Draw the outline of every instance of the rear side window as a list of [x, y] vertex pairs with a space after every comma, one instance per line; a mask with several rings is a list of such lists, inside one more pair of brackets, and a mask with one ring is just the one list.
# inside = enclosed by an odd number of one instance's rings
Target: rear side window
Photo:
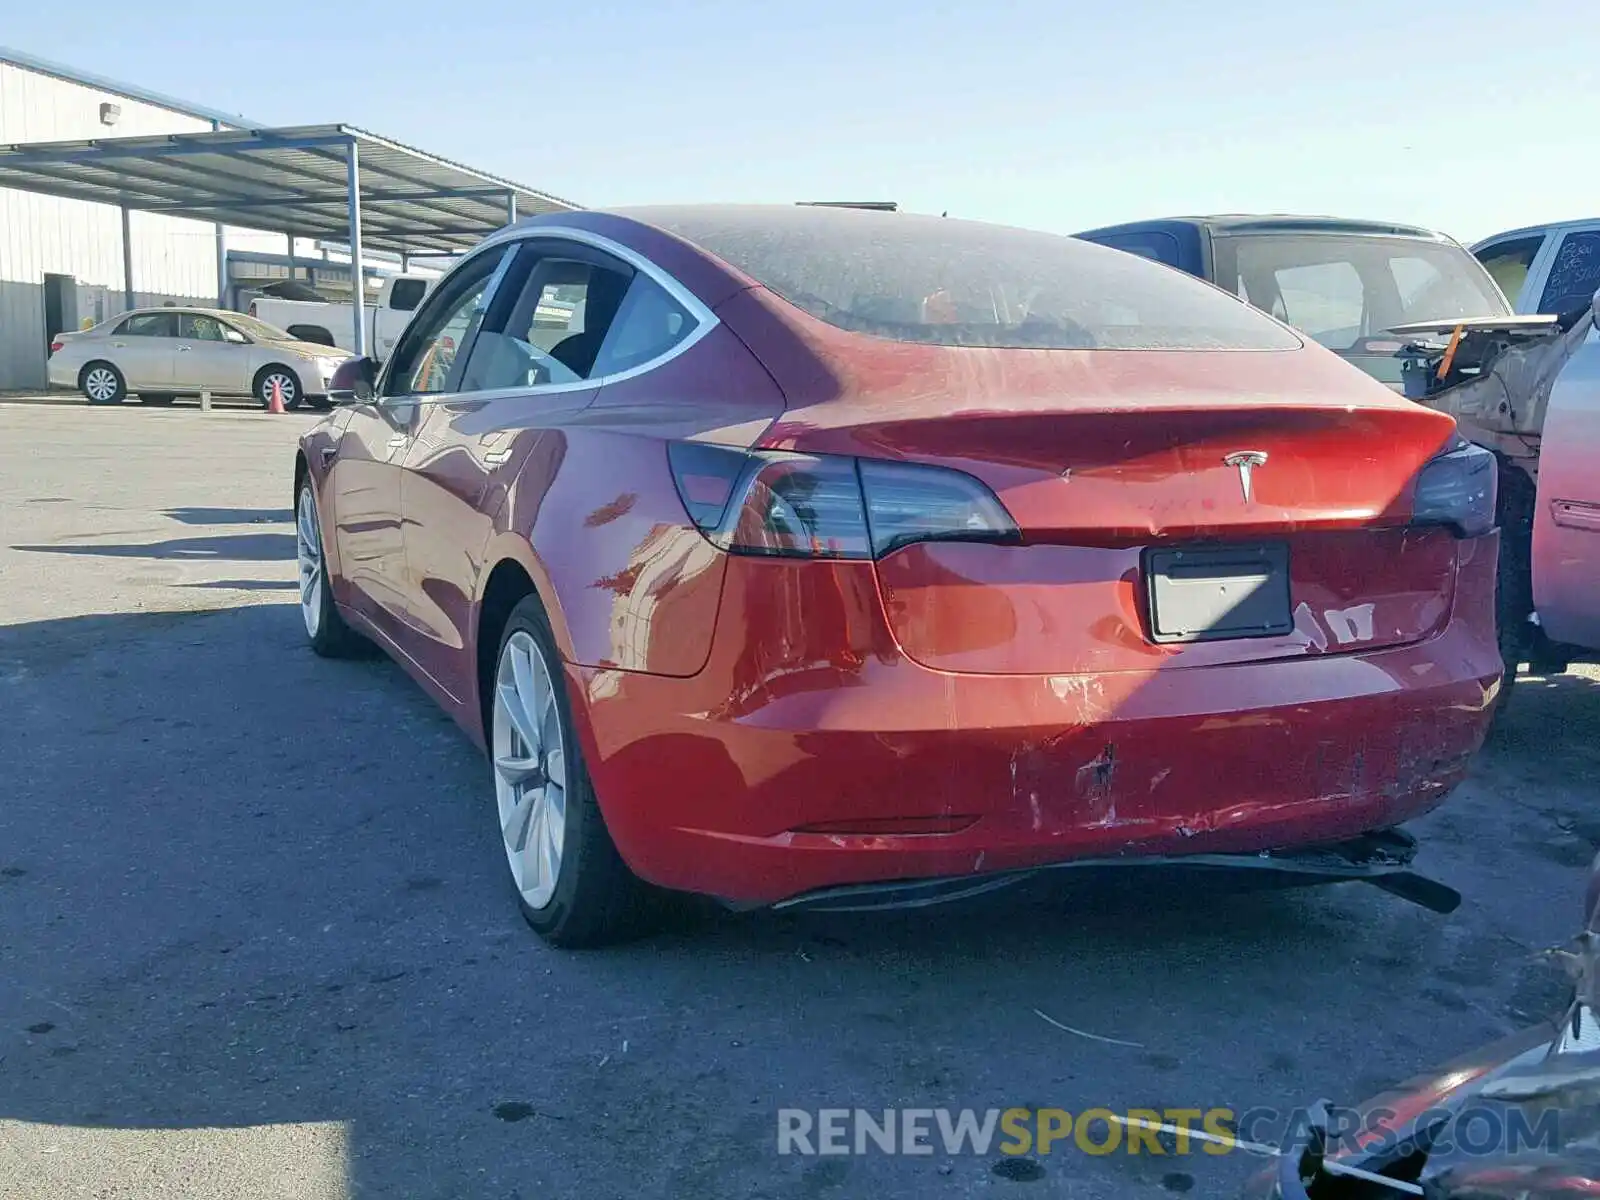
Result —
[[1479, 260], [1511, 303], [1516, 302], [1522, 291], [1533, 262], [1543, 245], [1545, 238], [1543, 234], [1494, 244], [1476, 251]]
[[1600, 232], [1573, 232], [1566, 235], [1557, 251], [1538, 310], [1542, 315], [1558, 314], [1584, 308], [1589, 305], [1600, 286]]
[[696, 320], [681, 303], [652, 279], [642, 273], [635, 275], [601, 348], [593, 373], [596, 377], [614, 375], [648, 363], [664, 355], [689, 336], [697, 326]]
[[426, 291], [427, 285], [426, 281], [418, 279], [397, 279], [392, 283], [389, 299], [389, 307], [396, 311], [413, 311], [421, 301]]
[[1142, 350], [1283, 350], [1300, 345], [1292, 334], [1212, 287], [1134, 256], [1074, 238], [986, 224], [906, 214], [800, 207], [789, 209], [728, 206], [723, 208], [643, 209], [624, 213], [696, 244], [815, 317], [848, 331], [899, 341], [973, 347]]
[[126, 319], [115, 331], [118, 335], [129, 336], [164, 337], [178, 337], [178, 315], [174, 313], [148, 313], [135, 315]]

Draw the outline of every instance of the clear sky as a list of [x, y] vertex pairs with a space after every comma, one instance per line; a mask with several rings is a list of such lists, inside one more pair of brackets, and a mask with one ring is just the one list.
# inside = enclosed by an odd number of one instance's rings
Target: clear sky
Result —
[[1133, 0], [1087, 7], [1064, 0], [948, 4], [940, 0], [602, 0], [205, 3], [84, 0], [70, 6], [9, 5], [3, 40], [22, 50], [272, 124], [348, 122], [587, 205], [693, 200], [894, 199], [907, 208], [1071, 232], [1110, 222], [1194, 211], [1281, 211], [1395, 219], [1430, 225], [1468, 241], [1519, 224], [1600, 214], [1600, 25], [1591, 6], [1545, 0], [1417, 6], [1361, 0], [1315, 5]]

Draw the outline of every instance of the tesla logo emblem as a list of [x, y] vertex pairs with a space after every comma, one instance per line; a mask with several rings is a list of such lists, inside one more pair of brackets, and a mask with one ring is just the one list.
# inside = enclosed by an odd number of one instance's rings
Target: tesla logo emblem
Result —
[[1246, 503], [1253, 502], [1253, 490], [1252, 473], [1254, 469], [1265, 465], [1268, 459], [1267, 452], [1256, 450], [1248, 450], [1230, 453], [1223, 458], [1224, 464], [1238, 469], [1243, 497]]

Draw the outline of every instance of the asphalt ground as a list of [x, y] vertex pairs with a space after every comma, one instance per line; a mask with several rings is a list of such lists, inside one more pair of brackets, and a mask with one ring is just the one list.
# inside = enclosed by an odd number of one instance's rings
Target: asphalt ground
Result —
[[778, 1112], [784, 1108], [1292, 1108], [1321, 1096], [1349, 1101], [1548, 1014], [1563, 990], [1535, 953], [1575, 931], [1586, 867], [1600, 841], [1600, 689], [1593, 673], [1527, 680], [1468, 784], [1415, 830], [1425, 843], [1418, 867], [1463, 891], [1463, 907], [1443, 918], [1357, 883], [1301, 892], [1241, 894], [1187, 884], [1056, 880], [972, 904], [895, 915], [816, 917], [687, 913], [646, 942], [577, 954], [547, 949], [522, 925], [509, 896], [485, 763], [449, 721], [387, 661], [328, 663], [309, 654], [295, 603], [289, 467], [295, 438], [314, 416], [0, 401], [0, 1197], [897, 1197], [1229, 1195], [1259, 1163], [1239, 1155], [1084, 1154], [1068, 1141], [1020, 1166], [1005, 1155], [778, 1155]]

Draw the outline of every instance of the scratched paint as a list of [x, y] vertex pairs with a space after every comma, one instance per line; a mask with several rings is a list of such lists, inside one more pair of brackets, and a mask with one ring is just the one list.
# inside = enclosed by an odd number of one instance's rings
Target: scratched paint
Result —
[[1093, 825], [1113, 825], [1117, 820], [1114, 789], [1116, 766], [1116, 753], [1114, 744], [1107, 743], [1095, 758], [1078, 769], [1076, 776], [1078, 794], [1089, 803]]
[[1097, 721], [1109, 715], [1104, 693], [1104, 681], [1096, 675], [1050, 676], [1049, 684], [1056, 697], [1061, 700], [1075, 699], [1087, 721]]
[[1326, 651], [1329, 644], [1328, 636], [1308, 604], [1303, 601], [1297, 605], [1294, 614], [1294, 625], [1296, 634], [1319, 651]]
[[1343, 609], [1326, 609], [1322, 618], [1341, 645], [1371, 641], [1374, 635], [1374, 621], [1375, 605], [1369, 602]]

